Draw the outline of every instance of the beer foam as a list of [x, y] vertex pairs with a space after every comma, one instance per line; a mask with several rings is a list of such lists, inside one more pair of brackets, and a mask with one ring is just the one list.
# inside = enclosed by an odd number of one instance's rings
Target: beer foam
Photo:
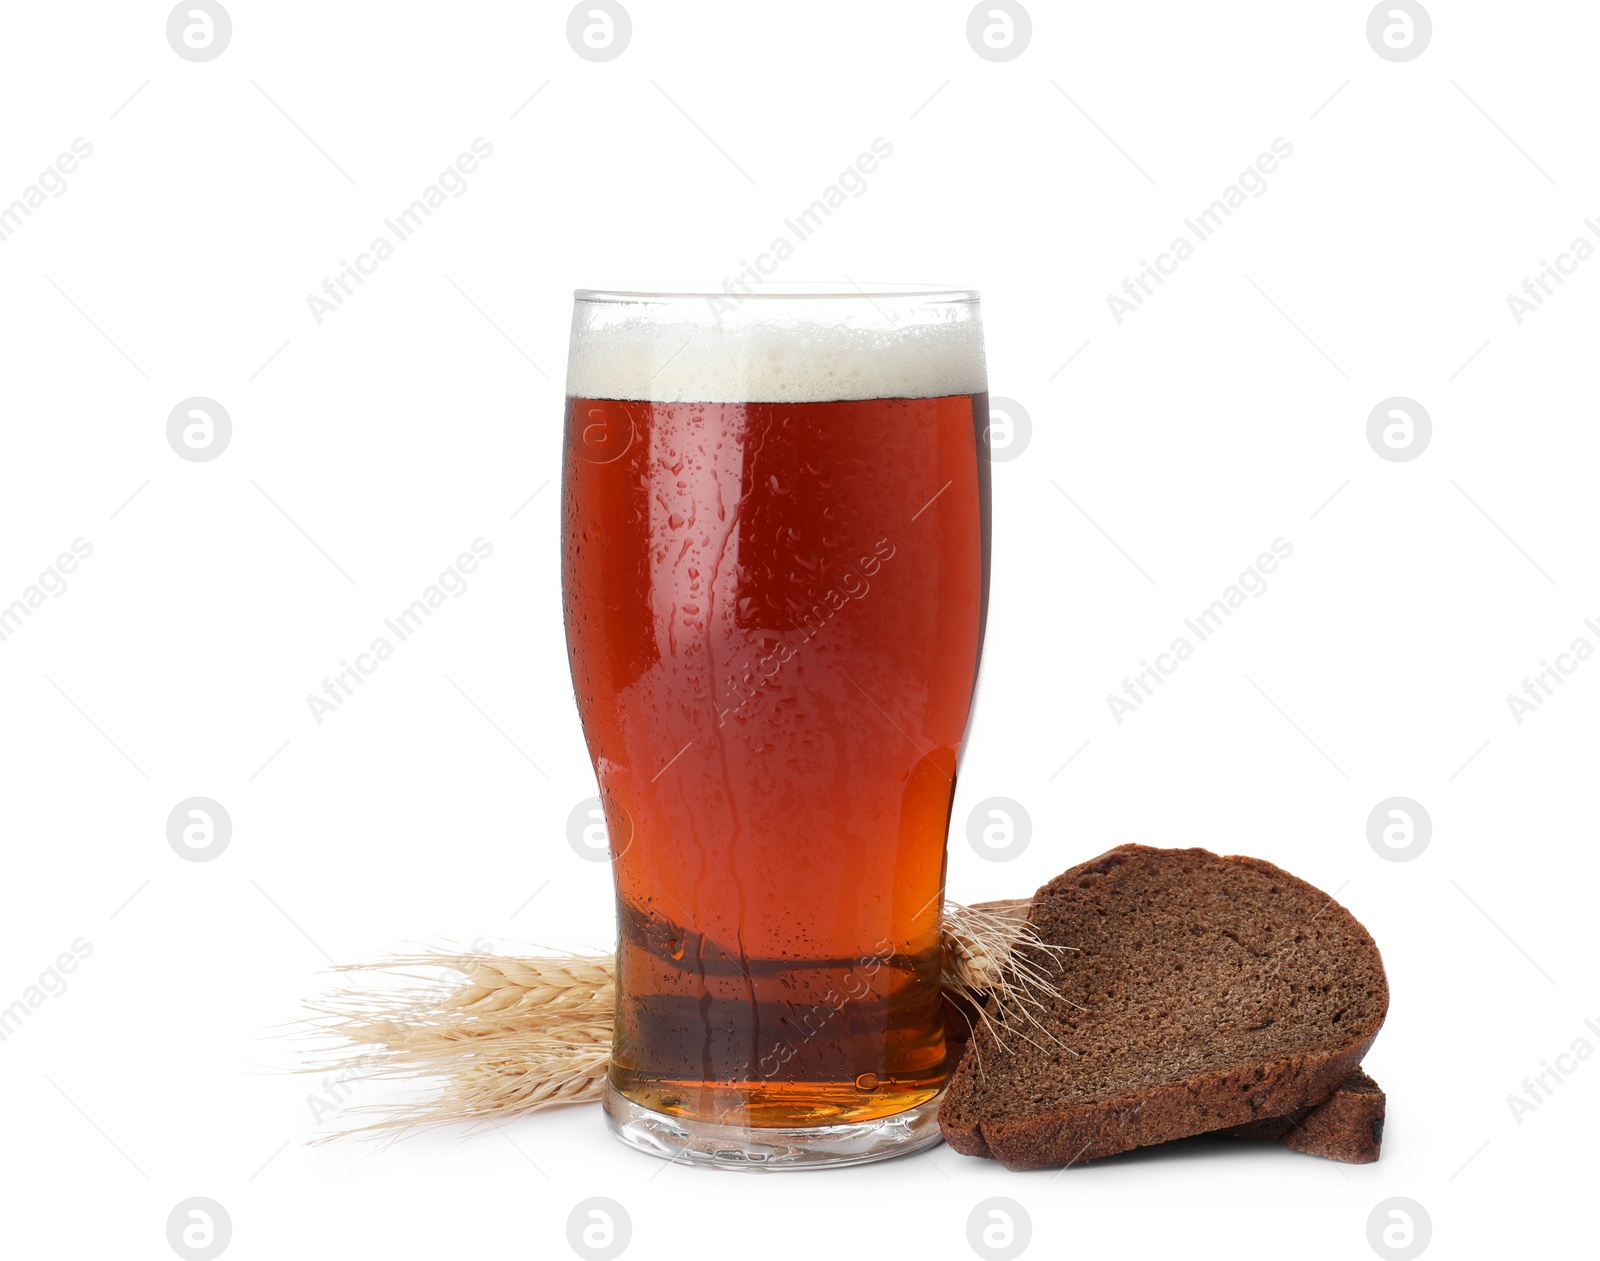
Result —
[[575, 322], [568, 366], [567, 393], [571, 397], [659, 402], [816, 402], [886, 398], [924, 398], [980, 393], [987, 389], [981, 325], [975, 317], [882, 329], [843, 324], [808, 323], [802, 320], [719, 326], [685, 321], [680, 323], [624, 320], [599, 326]]

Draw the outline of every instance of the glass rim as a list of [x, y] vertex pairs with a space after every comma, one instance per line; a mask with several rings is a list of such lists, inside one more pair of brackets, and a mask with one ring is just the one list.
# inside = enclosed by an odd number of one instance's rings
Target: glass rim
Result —
[[875, 300], [912, 301], [927, 303], [976, 303], [981, 300], [978, 289], [935, 285], [876, 282], [846, 290], [834, 282], [777, 282], [769, 288], [747, 293], [722, 288], [700, 287], [642, 290], [615, 288], [577, 288], [573, 295], [575, 303], [614, 304], [666, 303], [685, 301], [702, 302], [721, 299], [741, 304], [746, 302]]

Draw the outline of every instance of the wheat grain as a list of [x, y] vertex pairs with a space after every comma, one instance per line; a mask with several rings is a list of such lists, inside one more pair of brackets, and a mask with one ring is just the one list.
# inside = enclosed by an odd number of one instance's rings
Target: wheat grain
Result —
[[[311, 1004], [317, 1028], [335, 1039], [306, 1071], [359, 1070], [362, 1075], [418, 1082], [439, 1079], [444, 1086], [433, 1098], [381, 1108], [385, 1115], [362, 1130], [392, 1130], [459, 1122], [494, 1122], [557, 1105], [597, 1100], [602, 1096], [611, 1050], [615, 996], [614, 959], [603, 955], [494, 956], [442, 951], [415, 953], [338, 969], [341, 973], [388, 977], [390, 983], [351, 987]], [[968, 1021], [984, 1021], [999, 1036], [1001, 1025], [1021, 1037], [1050, 1036], [1033, 1014], [1043, 994], [1056, 992], [1052, 963], [1061, 948], [1043, 944], [1026, 921], [1027, 898], [967, 907], [952, 902], [945, 905], [942, 946], [942, 987]], [[442, 973], [460, 976], [447, 991], [437, 988]], [[395, 983], [431, 982], [430, 989]]]

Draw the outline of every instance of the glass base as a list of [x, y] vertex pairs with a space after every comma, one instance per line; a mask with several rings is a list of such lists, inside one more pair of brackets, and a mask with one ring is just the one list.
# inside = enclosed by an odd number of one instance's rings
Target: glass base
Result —
[[748, 1171], [840, 1167], [884, 1160], [924, 1150], [943, 1141], [936, 1119], [943, 1092], [913, 1109], [871, 1121], [804, 1127], [751, 1127], [691, 1120], [654, 1111], [625, 1098], [608, 1080], [605, 1088], [604, 1107], [608, 1127], [621, 1141], [640, 1151], [687, 1165]]

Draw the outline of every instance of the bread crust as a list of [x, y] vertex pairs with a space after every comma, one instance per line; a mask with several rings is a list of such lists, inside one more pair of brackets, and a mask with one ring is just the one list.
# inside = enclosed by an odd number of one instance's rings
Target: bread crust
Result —
[[1231, 1137], [1277, 1141], [1291, 1149], [1347, 1163], [1372, 1163], [1380, 1158], [1387, 1097], [1380, 1085], [1359, 1068], [1322, 1104], [1283, 1116], [1228, 1128], [1221, 1132]]

